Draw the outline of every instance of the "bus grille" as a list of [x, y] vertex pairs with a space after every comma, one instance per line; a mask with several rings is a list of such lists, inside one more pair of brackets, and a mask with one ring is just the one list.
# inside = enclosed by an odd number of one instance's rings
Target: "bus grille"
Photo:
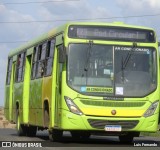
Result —
[[135, 126], [136, 128], [136, 125], [140, 122], [137, 120], [123, 120], [115, 121], [111, 120], [113, 121], [109, 120], [100, 120], [92, 119], [88, 119], [88, 121], [91, 126], [91, 127], [99, 129], [105, 129], [103, 128], [107, 125], [120, 125], [122, 128], [122, 130], [126, 130], [133, 129]]
[[146, 103], [144, 102], [119, 102], [117, 101], [115, 102], [111, 101], [113, 102], [105, 101], [99, 101], [91, 100], [93, 101], [89, 100], [81, 100], [82, 103], [86, 105], [98, 106], [111, 107], [141, 107]]

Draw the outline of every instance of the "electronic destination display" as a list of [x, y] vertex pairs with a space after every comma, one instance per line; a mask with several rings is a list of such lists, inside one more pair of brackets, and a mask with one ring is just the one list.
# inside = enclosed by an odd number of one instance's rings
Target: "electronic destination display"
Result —
[[72, 25], [69, 27], [68, 36], [71, 38], [91, 39], [104, 40], [108, 40], [125, 41], [142, 42], [155, 42], [155, 36], [153, 31], [151, 30], [145, 30], [133, 28], [116, 27], [104, 26], [86, 26]]

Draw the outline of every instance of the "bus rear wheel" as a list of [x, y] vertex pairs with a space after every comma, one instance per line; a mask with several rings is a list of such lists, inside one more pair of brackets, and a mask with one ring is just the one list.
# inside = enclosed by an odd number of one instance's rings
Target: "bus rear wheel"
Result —
[[17, 135], [20, 136], [25, 136], [27, 132], [26, 127], [20, 123], [20, 117], [18, 109], [17, 112], [16, 119], [16, 123]]
[[36, 126], [30, 126], [28, 127], [27, 128], [27, 136], [32, 137], [36, 136], [37, 128]]

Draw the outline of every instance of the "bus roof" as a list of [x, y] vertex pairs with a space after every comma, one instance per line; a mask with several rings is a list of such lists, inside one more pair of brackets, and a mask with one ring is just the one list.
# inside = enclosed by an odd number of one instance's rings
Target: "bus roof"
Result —
[[40, 43], [46, 39], [48, 39], [61, 32], [65, 32], [65, 30], [66, 30], [68, 26], [73, 25], [91, 25], [96, 26], [94, 25], [99, 26], [113, 26], [122, 27], [135, 28], [140, 29], [153, 30], [153, 28], [150, 28], [142, 26], [138, 26], [125, 24], [122, 22], [105, 23], [101, 22], [69, 22], [71, 23], [67, 23], [57, 28], [54, 28], [49, 31], [50, 32], [45, 33], [38, 37], [17, 48], [13, 50], [9, 53], [9, 57], [11, 57], [21, 52], [22, 51], [23, 51], [30, 48], [30, 47], [34, 46], [39, 43]]

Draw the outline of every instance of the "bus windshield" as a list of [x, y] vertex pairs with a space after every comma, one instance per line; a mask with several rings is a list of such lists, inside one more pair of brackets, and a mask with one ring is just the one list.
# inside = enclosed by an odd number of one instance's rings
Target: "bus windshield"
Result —
[[156, 75], [156, 52], [154, 48], [142, 47], [136, 47], [124, 69], [123, 67], [124, 61], [127, 56], [128, 52], [132, 50], [132, 46], [123, 46], [105, 45], [93, 44], [92, 46], [88, 44], [70, 44], [68, 54], [68, 85], [73, 89], [77, 91], [86, 95], [109, 96], [137, 97], [141, 97], [146, 95], [150, 93], [155, 90], [157, 85], [156, 80], [157, 76]]

